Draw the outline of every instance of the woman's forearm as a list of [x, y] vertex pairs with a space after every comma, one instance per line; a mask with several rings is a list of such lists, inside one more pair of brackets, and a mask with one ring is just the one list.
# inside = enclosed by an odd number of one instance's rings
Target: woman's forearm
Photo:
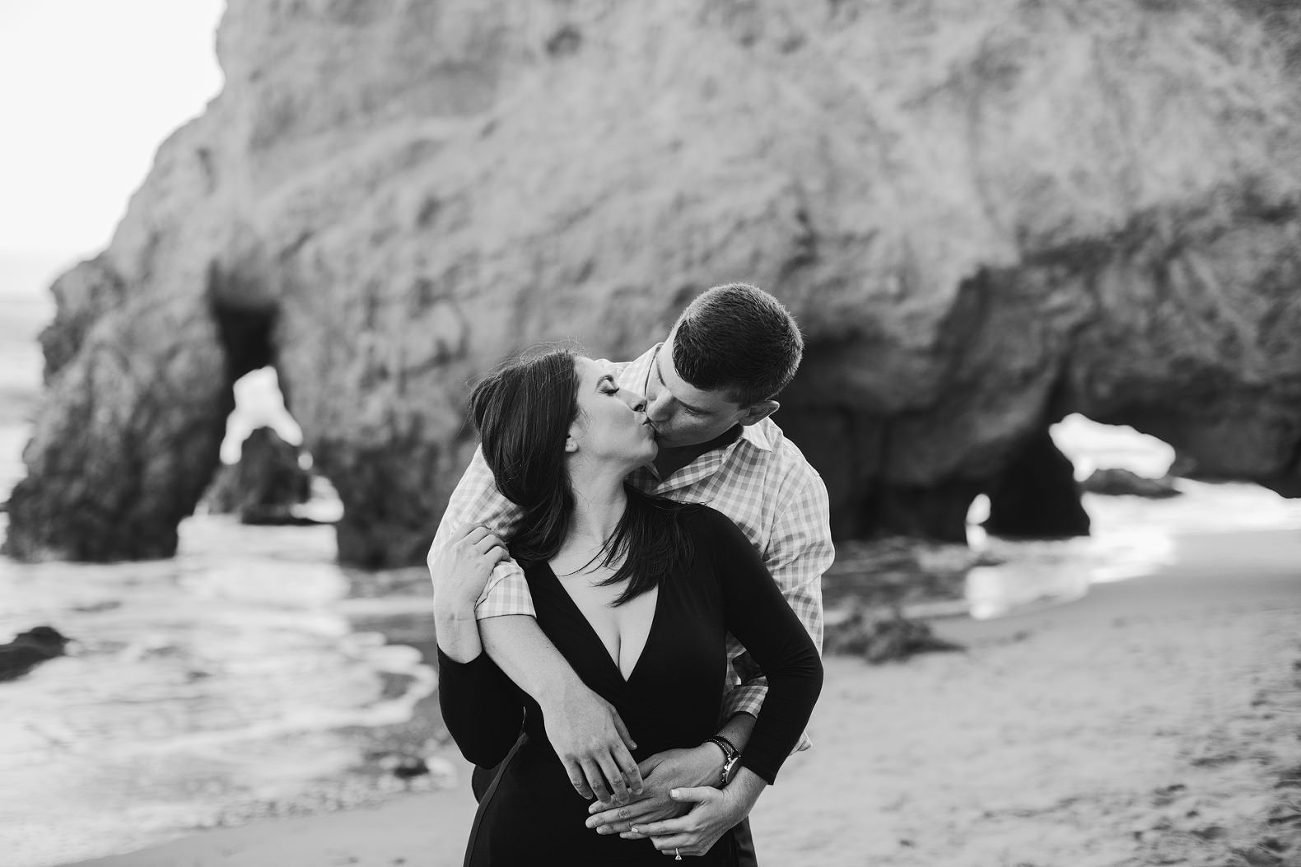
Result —
[[444, 722], [466, 758], [478, 765], [492, 767], [503, 759], [518, 737], [523, 718], [523, 707], [520, 697], [509, 681], [483, 652], [472, 600], [435, 601], [435, 621], [439, 658], [439, 701]]

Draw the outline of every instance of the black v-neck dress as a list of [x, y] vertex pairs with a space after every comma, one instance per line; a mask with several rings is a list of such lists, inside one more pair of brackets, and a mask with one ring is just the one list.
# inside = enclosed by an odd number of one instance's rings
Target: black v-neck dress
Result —
[[[599, 637], [547, 565], [525, 569], [539, 625], [585, 683], [615, 707], [638, 746], [633, 757], [638, 761], [665, 749], [697, 747], [718, 731], [727, 663], [725, 640], [729, 630], [744, 644], [766, 675], [770, 690], [740, 762], [770, 783], [800, 737], [820, 690], [823, 669], [815, 646], [742, 532], [725, 516], [705, 506], [688, 506], [678, 514], [695, 550], [689, 567], [661, 582], [654, 618], [642, 653], [626, 681]], [[465, 864], [480, 867], [550, 863], [572, 865], [664, 865], [664, 857], [649, 840], [625, 840], [615, 835], [601, 836], [585, 826], [590, 802], [578, 795], [546, 737], [539, 705], [512, 684], [484, 654], [464, 665], [440, 655], [440, 703], [446, 724], [465, 756], [479, 766], [492, 767], [509, 754], [481, 801], [468, 843]], [[730, 832], [704, 856], [689, 859], [700, 865], [732, 865], [737, 860]]]

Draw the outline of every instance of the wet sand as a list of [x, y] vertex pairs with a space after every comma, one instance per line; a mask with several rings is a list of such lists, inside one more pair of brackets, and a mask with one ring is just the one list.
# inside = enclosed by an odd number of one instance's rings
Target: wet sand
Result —
[[[1172, 564], [1151, 577], [1096, 586], [1079, 602], [981, 623], [955, 617], [934, 623], [940, 636], [966, 644], [967, 652], [931, 655], [875, 668], [851, 658], [828, 659], [826, 686], [812, 726], [816, 748], [793, 758], [756, 809], [754, 824], [761, 859], [767, 865], [955, 865], [1025, 867], [1116, 865], [1301, 865], [1301, 531], [1267, 531], [1181, 538]], [[457, 758], [458, 786], [447, 791], [404, 797], [379, 807], [200, 833], [138, 853], [80, 863], [101, 867], [260, 867], [264, 865], [458, 865], [473, 808], [466, 765]]]

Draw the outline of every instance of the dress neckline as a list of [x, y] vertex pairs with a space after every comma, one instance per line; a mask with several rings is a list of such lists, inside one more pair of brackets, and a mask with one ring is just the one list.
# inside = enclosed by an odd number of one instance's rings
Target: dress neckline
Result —
[[545, 573], [557, 586], [569, 607], [586, 628], [589, 637], [620, 681], [626, 685], [637, 673], [650, 647], [661, 619], [660, 610], [663, 597], [662, 588], [657, 586], [651, 592], [657, 593], [651, 623], [640, 651], [626, 678], [616, 659], [612, 656], [591, 622], [575, 601], [563, 583], [555, 573], [549, 562], [541, 564], [545, 567]]

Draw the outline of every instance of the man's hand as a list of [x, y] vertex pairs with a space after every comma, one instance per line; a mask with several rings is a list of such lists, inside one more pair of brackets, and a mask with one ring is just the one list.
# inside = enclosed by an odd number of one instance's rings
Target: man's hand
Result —
[[576, 687], [570, 688], [543, 707], [544, 725], [549, 742], [564, 765], [572, 785], [585, 798], [618, 804], [626, 803], [630, 795], [639, 796], [643, 789], [642, 775], [630, 752], [636, 746], [619, 715], [611, 705], [580, 682]]
[[591, 815], [585, 825], [603, 835], [626, 832], [632, 824], [644, 823], [681, 816], [689, 810], [689, 804], [672, 800], [668, 793], [675, 788], [688, 788], [711, 785], [719, 779], [723, 762], [723, 753], [714, 743], [706, 743], [694, 748], [667, 750], [650, 756], [638, 765], [645, 785], [641, 797], [623, 805], [609, 801], [598, 801], [589, 808]]
[[694, 856], [704, 855], [721, 837], [749, 814], [766, 784], [762, 779], [746, 768], [742, 768], [735, 778], [722, 790], [706, 787], [675, 789], [669, 793], [674, 802], [690, 805], [690, 811], [682, 817], [643, 824], [635, 823], [630, 831], [619, 834], [623, 839], [641, 839], [649, 837], [658, 851], [667, 854]]

